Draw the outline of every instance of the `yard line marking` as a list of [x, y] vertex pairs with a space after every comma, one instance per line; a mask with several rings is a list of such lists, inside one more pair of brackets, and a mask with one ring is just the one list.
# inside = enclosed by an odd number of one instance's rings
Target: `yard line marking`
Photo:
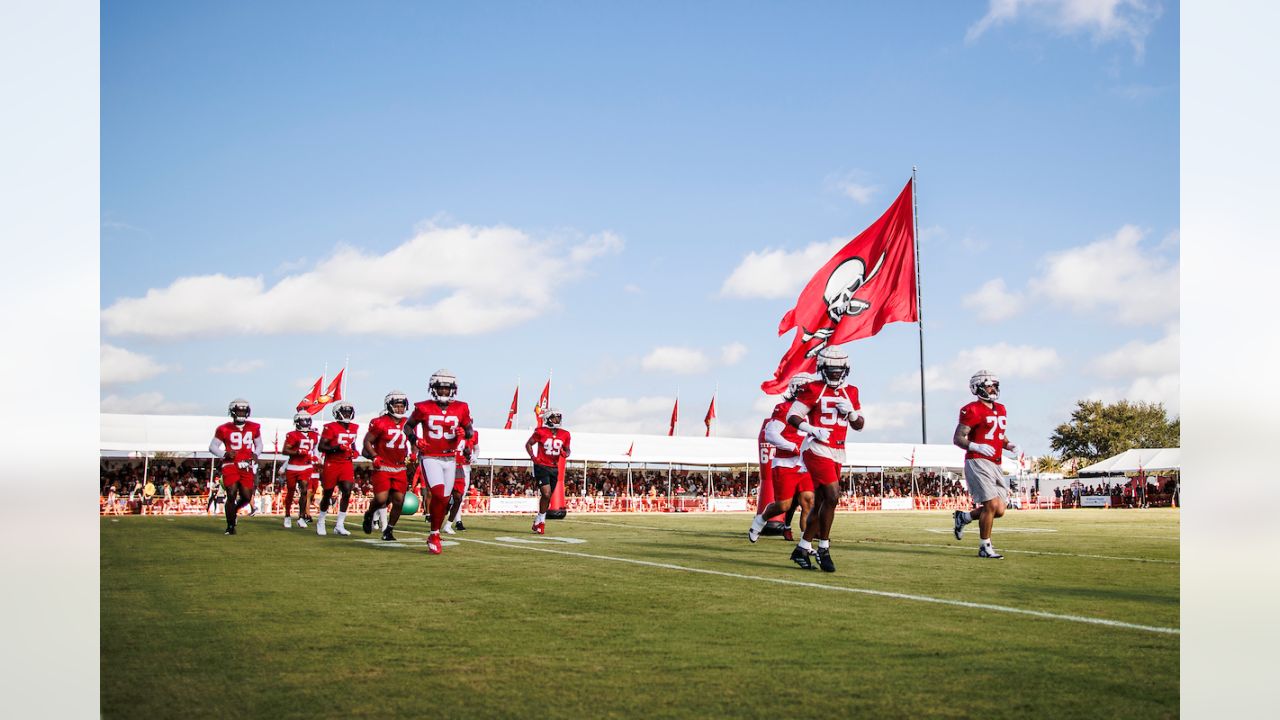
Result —
[[[1161, 634], [1180, 635], [1180, 629], [1165, 627], [1144, 625], [1106, 619], [1053, 613], [1027, 609], [869, 589], [757, 576], [634, 559], [593, 554], [550, 548], [465, 538], [457, 538], [461, 542], [474, 543], [496, 547], [563, 555], [582, 558], [603, 560], [651, 567], [746, 580], [754, 580], [777, 584], [859, 594], [951, 606], [1030, 616], [1047, 619], [1136, 630]], [[417, 531], [405, 531], [421, 534]]]
[[[1002, 547], [1003, 552], [1050, 556], [1073, 557], [1096, 559], [1180, 565], [1180, 561], [1176, 560], [1121, 556], [1109, 556], [1103, 555], [1010, 549]], [[876, 540], [867, 539], [850, 541], [856, 543], [910, 546], [908, 547], [927, 547], [969, 551], [971, 548], [961, 546]], [[575, 522], [585, 524], [607, 525], [620, 527], [664, 531], [672, 531], [677, 529], [601, 521], [579, 520], [564, 519], [565, 522]]]

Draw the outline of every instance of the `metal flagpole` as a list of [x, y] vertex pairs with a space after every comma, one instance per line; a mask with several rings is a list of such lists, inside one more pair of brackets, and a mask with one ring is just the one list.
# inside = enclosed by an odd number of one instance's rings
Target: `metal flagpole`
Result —
[[918, 216], [916, 166], [913, 165], [912, 174], [912, 189], [914, 240], [917, 292], [917, 311], [919, 336], [921, 408], [922, 443], [927, 444], [927, 429], [925, 395], [925, 374], [923, 356], [923, 325], [920, 253], [920, 242]]

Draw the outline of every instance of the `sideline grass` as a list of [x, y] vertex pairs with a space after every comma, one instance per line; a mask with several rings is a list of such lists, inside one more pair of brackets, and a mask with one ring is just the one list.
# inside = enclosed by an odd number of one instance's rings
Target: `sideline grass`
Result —
[[1011, 512], [997, 526], [996, 547], [1009, 552], [1003, 562], [977, 560], [976, 540], [954, 541], [944, 513], [851, 513], [838, 515], [832, 545], [838, 573], [802, 572], [787, 562], [790, 545], [777, 537], [745, 542], [746, 515], [578, 515], [548, 525], [549, 534], [585, 540], [577, 544], [515, 545], [498, 537], [530, 538], [527, 517], [471, 516], [461, 542], [436, 558], [425, 553], [421, 519], [401, 521], [403, 548], [365, 542], [356, 522], [352, 538], [317, 537], [311, 529], [284, 529], [274, 517], [245, 520], [237, 537], [223, 537], [219, 518], [104, 518], [101, 525], [102, 709], [105, 717], [621, 717], [842, 717], [1173, 717], [1178, 713], [1178, 635], [995, 612], [529, 550], [534, 547], [735, 574], [948, 599], [1173, 629], [1178, 627], [1178, 511]]

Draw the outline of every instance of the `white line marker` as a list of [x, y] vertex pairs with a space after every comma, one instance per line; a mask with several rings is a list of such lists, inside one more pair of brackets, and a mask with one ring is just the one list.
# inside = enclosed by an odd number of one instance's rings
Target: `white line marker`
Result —
[[1180, 635], [1180, 628], [1142, 625], [1106, 619], [1053, 613], [1027, 609], [868, 589], [749, 575], [633, 559], [584, 553], [550, 548], [465, 538], [459, 538], [460, 541], [498, 547], [625, 563], [629, 564], [747, 580], [753, 580], [777, 584], [859, 594], [1021, 615], [1079, 623], [1136, 630], [1161, 634]]

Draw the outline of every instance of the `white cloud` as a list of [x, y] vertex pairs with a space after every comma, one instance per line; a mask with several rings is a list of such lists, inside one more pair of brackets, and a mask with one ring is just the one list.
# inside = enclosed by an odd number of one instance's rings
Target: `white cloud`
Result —
[[[671, 412], [675, 401], [674, 397], [610, 398], [593, 398], [571, 412], [571, 416], [566, 418], [566, 423], [576, 431], [587, 432], [652, 434], [666, 435], [669, 425]], [[693, 420], [701, 429], [701, 415]], [[691, 422], [686, 414], [680, 425]], [[690, 412], [686, 405], [685, 413]]]
[[1176, 263], [1141, 244], [1145, 233], [1135, 226], [1126, 225], [1113, 235], [1083, 246], [1050, 255], [1045, 261], [1043, 274], [1028, 284], [1031, 292], [1078, 311], [1100, 311], [1108, 317], [1127, 324], [1158, 322], [1178, 317], [1179, 309], [1179, 272]]
[[828, 191], [834, 192], [863, 205], [869, 204], [879, 188], [865, 181], [869, 173], [857, 170], [842, 174], [834, 173], [829, 175], [825, 178], [824, 183]]
[[[925, 372], [926, 392], [966, 390], [971, 375], [981, 369], [989, 370], [1003, 379], [1012, 378], [1039, 379], [1046, 377], [1061, 365], [1061, 359], [1057, 351], [1053, 348], [1024, 345], [1017, 346], [1003, 343], [977, 347], [961, 351], [949, 362], [939, 365], [927, 366]], [[896, 392], [919, 392], [920, 375], [918, 370], [893, 378], [890, 388]]]
[[1180, 355], [1180, 333], [1178, 327], [1172, 327], [1164, 337], [1153, 342], [1132, 341], [1119, 348], [1100, 357], [1093, 362], [1093, 369], [1104, 377], [1117, 378], [1131, 378], [1145, 376], [1162, 376], [1170, 374], [1176, 375], [1179, 371]]
[[743, 343], [735, 342], [725, 346], [721, 350], [721, 365], [730, 366], [737, 364], [747, 353], [747, 348]]
[[142, 298], [121, 298], [101, 313], [106, 333], [169, 337], [248, 334], [259, 335], [327, 332], [403, 336], [478, 334], [506, 328], [539, 316], [554, 304], [558, 289], [566, 282], [582, 275], [591, 260], [620, 250], [624, 241], [610, 232], [592, 236], [565, 251], [558, 241], [535, 239], [517, 229], [503, 226], [481, 227], [462, 225], [446, 227], [428, 224], [411, 239], [384, 254], [368, 254], [352, 247], [341, 247], [307, 272], [284, 277], [269, 288], [261, 275], [232, 277], [221, 274], [182, 277], [165, 288], [151, 289]]
[[691, 348], [665, 346], [655, 348], [640, 361], [642, 369], [652, 372], [670, 372], [678, 374], [695, 374], [707, 371], [711, 366], [711, 362], [703, 351]]
[[836, 238], [825, 242], [812, 243], [799, 251], [772, 250], [752, 251], [743, 259], [724, 282], [720, 292], [721, 296], [735, 298], [760, 298], [773, 299], [794, 297], [821, 267], [841, 248], [849, 242], [850, 238]]
[[1086, 394], [1087, 398], [1111, 402], [1122, 400], [1150, 402], [1161, 402], [1170, 413], [1175, 415], [1180, 412], [1180, 378], [1178, 373], [1168, 373], [1155, 376], [1147, 376], [1136, 378], [1126, 386], [1113, 386], [1097, 388]]
[[110, 384], [136, 382], [153, 377], [166, 371], [167, 367], [158, 363], [150, 357], [103, 343], [100, 348], [100, 381], [103, 385]]
[[188, 414], [194, 412], [197, 406], [192, 403], [180, 403], [167, 401], [160, 392], [149, 392], [129, 397], [118, 396], [113, 394], [102, 398], [100, 405], [100, 411], [106, 413], [139, 414]]
[[863, 406], [862, 413], [866, 418], [867, 425], [866, 432], [907, 428], [909, 422], [913, 428], [919, 424], [920, 410], [918, 402], [887, 402], [883, 403], [869, 403]]
[[217, 374], [246, 374], [258, 370], [265, 366], [265, 362], [259, 358], [254, 360], [242, 361], [232, 360], [217, 366], [212, 366], [208, 368], [209, 372]]
[[1003, 278], [996, 278], [985, 283], [976, 291], [964, 297], [962, 303], [963, 307], [975, 310], [981, 319], [996, 322], [1008, 319], [1016, 315], [1021, 311], [1023, 299], [1020, 293], [1011, 292], [1007, 289]]
[[1119, 39], [1128, 41], [1134, 49], [1135, 57], [1140, 59], [1144, 53], [1145, 40], [1162, 11], [1161, 5], [1151, 0], [989, 0], [987, 13], [970, 27], [966, 34], [966, 42], [973, 43], [992, 27], [1013, 22], [1021, 18], [1061, 34], [1087, 33], [1095, 43]]

